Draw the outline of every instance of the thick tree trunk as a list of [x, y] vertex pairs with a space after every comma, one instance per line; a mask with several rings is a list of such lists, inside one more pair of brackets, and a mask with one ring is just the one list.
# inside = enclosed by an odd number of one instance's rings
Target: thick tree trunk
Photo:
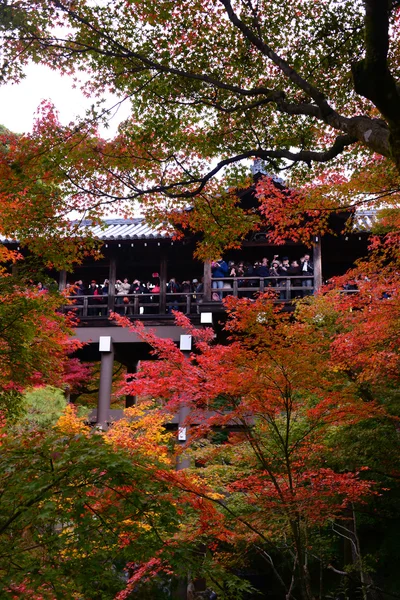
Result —
[[362, 96], [370, 100], [378, 109], [386, 121], [389, 135], [388, 141], [390, 153], [380, 152], [385, 156], [390, 156], [400, 172], [400, 96], [397, 83], [390, 71], [388, 63], [389, 39], [389, 17], [392, 4], [390, 0], [364, 0], [365, 10], [365, 57], [360, 61], [352, 65], [352, 69], [355, 91]]

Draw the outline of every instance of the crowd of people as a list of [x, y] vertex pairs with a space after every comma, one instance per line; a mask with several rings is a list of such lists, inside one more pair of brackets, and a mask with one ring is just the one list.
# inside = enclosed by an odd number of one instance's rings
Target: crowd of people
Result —
[[[306, 253], [299, 259], [290, 260], [287, 256], [280, 257], [276, 255], [270, 260], [266, 257], [253, 263], [241, 260], [237, 262], [220, 259], [212, 262], [211, 266], [212, 280], [212, 300], [219, 301], [225, 296], [233, 293], [233, 281], [237, 280], [238, 293], [239, 297], [253, 297], [255, 289], [259, 290], [263, 281], [263, 287], [282, 288], [278, 291], [280, 299], [287, 299], [287, 278], [291, 277], [290, 298], [311, 294], [313, 287], [313, 266], [310, 255]], [[115, 300], [115, 310], [121, 314], [133, 314], [136, 307], [140, 305], [142, 312], [159, 312], [160, 298], [160, 278], [158, 273], [153, 273], [150, 281], [142, 281], [136, 278], [130, 281], [128, 277], [116, 280], [114, 292]], [[93, 278], [87, 286], [80, 278], [73, 283], [67, 283], [66, 287], [67, 295], [74, 298], [75, 310], [79, 313], [86, 297], [88, 315], [107, 315], [107, 301], [110, 291], [110, 284], [107, 278], [100, 284]], [[203, 279], [189, 278], [180, 282], [174, 277], [170, 277], [166, 287], [166, 311], [185, 310], [189, 294], [191, 303], [195, 304], [202, 301], [204, 288]], [[139, 302], [135, 307], [135, 299], [139, 295]]]
[[[117, 313], [130, 315], [134, 313], [135, 305], [135, 297], [140, 296], [140, 312], [154, 313], [159, 311], [153, 309], [159, 306], [160, 298], [160, 281], [158, 273], [153, 273], [151, 281], [143, 282], [136, 278], [131, 283], [127, 277], [122, 280], [116, 279], [114, 292], [115, 300], [115, 309]], [[66, 288], [67, 295], [73, 298], [77, 314], [81, 311], [80, 306], [84, 305], [84, 297], [87, 297], [88, 310], [87, 314], [91, 316], [98, 315], [104, 317], [107, 313], [107, 301], [110, 291], [110, 284], [107, 278], [101, 285], [94, 279], [86, 286], [81, 278], [73, 283], [67, 283]], [[166, 285], [166, 311], [179, 310], [186, 301], [187, 294], [191, 294], [193, 302], [198, 300], [203, 291], [203, 283], [196, 278], [179, 282], [173, 276]]]
[[[264, 280], [264, 287], [287, 287], [287, 277], [291, 277], [291, 288], [297, 288], [301, 287], [302, 291], [294, 289], [290, 294], [291, 299], [301, 295], [308, 295], [312, 293], [313, 285], [313, 279], [306, 278], [307, 275], [313, 277], [314, 269], [310, 254], [306, 253], [298, 260], [294, 259], [290, 260], [286, 255], [280, 259], [279, 255], [274, 255], [270, 261], [267, 257], [253, 263], [242, 261], [236, 263], [232, 261], [227, 262], [221, 259], [213, 262], [211, 268], [213, 281], [212, 286], [214, 290], [213, 295], [214, 300], [220, 300], [223, 294], [228, 294], [231, 287], [231, 279], [237, 279], [238, 287], [245, 288], [260, 287], [260, 279]], [[280, 291], [280, 298], [285, 300], [285, 291]], [[243, 291], [242, 296], [246, 295]]]

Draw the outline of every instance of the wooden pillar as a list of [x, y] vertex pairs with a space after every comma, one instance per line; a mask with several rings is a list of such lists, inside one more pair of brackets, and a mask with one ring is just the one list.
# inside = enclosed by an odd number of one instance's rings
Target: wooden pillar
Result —
[[115, 294], [116, 272], [116, 260], [114, 256], [110, 258], [108, 281], [109, 279], [108, 296], [108, 313], [115, 310]]
[[166, 299], [167, 277], [167, 256], [163, 253], [161, 257], [160, 266], [160, 288], [159, 305], [160, 303], [159, 309], [159, 313], [164, 315], [166, 312]]
[[59, 274], [59, 283], [58, 288], [61, 293], [66, 287], [67, 274], [66, 270], [61, 270]]
[[[190, 407], [182, 400], [179, 407], [178, 422], [178, 445], [185, 445], [189, 437], [189, 429], [187, 421], [190, 411]], [[192, 335], [180, 335], [180, 348], [186, 359], [188, 359], [191, 351], [192, 343]], [[181, 470], [190, 467], [190, 459], [181, 455], [177, 461], [176, 470]]]
[[[182, 577], [178, 582], [176, 592], [173, 596], [174, 600], [191, 600], [201, 596], [196, 592], [205, 592], [206, 588], [204, 579], [193, 581], [189, 573], [188, 577]], [[187, 421], [190, 414], [190, 407], [182, 402], [179, 409], [178, 424], [178, 444], [186, 444], [190, 434], [189, 429], [189, 425]], [[189, 335], [180, 335], [180, 348], [186, 359], [189, 359], [192, 346], [192, 337]], [[190, 459], [181, 455], [177, 461], [176, 470], [182, 470], [190, 467]], [[203, 553], [205, 549], [202, 546], [198, 549]]]
[[[136, 403], [136, 396], [130, 395], [126, 395], [125, 400], [125, 408], [133, 407]], [[127, 368], [127, 374], [133, 374], [137, 372], [139, 361], [130, 364]]]
[[66, 401], [68, 404], [71, 403], [71, 389], [69, 385], [67, 383], [64, 388], [64, 397]]
[[[186, 405], [180, 404], [178, 419], [178, 444], [183, 445], [187, 442], [189, 429], [186, 421], [190, 413], [190, 408]], [[181, 455], [177, 461], [176, 470], [180, 470], [185, 469], [190, 467], [190, 459]]]
[[204, 268], [203, 287], [204, 295], [203, 299], [206, 301], [211, 301], [211, 261], [207, 260], [204, 264]]
[[111, 336], [100, 336], [99, 341], [99, 348], [101, 355], [100, 379], [97, 412], [97, 418], [96, 425], [102, 429], [107, 429], [110, 410], [113, 372], [114, 358], [114, 351]]
[[321, 241], [321, 236], [316, 236], [314, 240], [313, 247], [313, 254], [314, 276], [314, 292], [317, 292], [321, 288], [323, 279], [322, 276], [322, 264]]

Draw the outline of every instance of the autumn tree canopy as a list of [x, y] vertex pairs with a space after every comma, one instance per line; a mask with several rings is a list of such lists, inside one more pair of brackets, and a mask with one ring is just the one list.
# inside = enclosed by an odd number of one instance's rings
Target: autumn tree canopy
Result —
[[[191, 202], [194, 227], [205, 230], [204, 222], [217, 222], [220, 230], [231, 228], [240, 239], [255, 222], [250, 218], [240, 219], [235, 197], [225, 191], [232, 185], [237, 186], [249, 167], [245, 159], [261, 158], [272, 172], [291, 167], [292, 182], [315, 182], [327, 166], [342, 177], [329, 179], [330, 186], [342, 183], [352, 173], [357, 185], [342, 191], [347, 204], [355, 189], [373, 196], [397, 197], [400, 156], [400, 98], [398, 88], [398, 3], [387, 0], [308, 2], [300, 0], [294, 2], [223, 0], [136, 2], [41, 1], [10, 0], [2, 5], [1, 20], [3, 31], [3, 80], [18, 79], [30, 59], [80, 79], [86, 94], [93, 98], [93, 109], [82, 122], [62, 127], [52, 109], [44, 106], [42, 118], [31, 136], [24, 137], [6, 164], [13, 177], [5, 192], [15, 198], [16, 192], [29, 194], [34, 183], [34, 196], [38, 201], [44, 192], [37, 183], [52, 180], [65, 192], [62, 199], [53, 187], [62, 215], [67, 208], [80, 208], [93, 215], [122, 198], [126, 200], [123, 210], [129, 212], [132, 199], [143, 199], [152, 214], [155, 201], [162, 196], [164, 217], [168, 198], [174, 207]], [[114, 110], [102, 103], [103, 94], [111, 91], [131, 106], [131, 113], [113, 140], [101, 140], [94, 125], [99, 118], [106, 120]], [[370, 173], [372, 165], [390, 176], [387, 181], [376, 175], [372, 182], [359, 174]], [[331, 208], [341, 203], [329, 197]], [[314, 207], [322, 199], [313, 197]]]
[[[368, 524], [379, 529], [377, 514], [387, 505], [389, 522], [394, 514], [387, 503], [398, 494], [398, 461], [387, 448], [387, 441], [396, 448], [398, 404], [398, 346], [399, 306], [396, 281], [360, 281], [358, 294], [344, 295], [335, 289], [299, 303], [294, 317], [276, 308], [268, 294], [254, 300], [228, 298], [225, 303], [229, 316], [226, 328], [230, 335], [230, 344], [216, 343], [213, 330], [195, 328], [186, 317], [176, 312], [177, 322], [193, 336], [193, 352], [185, 356], [171, 340], [159, 339], [140, 324], [132, 325], [127, 318], [114, 314], [116, 321], [131, 328], [153, 347], [159, 361], [145, 361], [137, 373], [127, 376], [126, 392], [157, 398], [161, 404], [154, 411], [176, 413], [183, 406], [190, 409], [185, 425], [190, 429], [183, 451], [190, 454], [198, 469], [166, 474], [173, 488], [178, 488], [207, 510], [208, 520], [193, 530], [206, 549], [203, 562], [197, 565], [198, 573], [212, 577], [221, 570], [245, 572], [259, 560], [263, 563], [260, 587], [273, 597], [309, 600], [333, 596], [348, 585], [349, 598], [356, 598], [359, 590], [365, 600], [386, 597], [378, 593], [381, 586], [389, 593], [392, 585], [377, 565], [385, 555], [384, 543], [377, 549], [368, 537]], [[352, 547], [351, 558], [339, 549], [346, 538]]]
[[[71, 339], [73, 322], [58, 311], [62, 300], [59, 294], [38, 291], [34, 286], [17, 281], [11, 276], [0, 277], [0, 412], [5, 413], [15, 413], [18, 409], [20, 395], [26, 388], [50, 384], [63, 386], [67, 384], [74, 385], [85, 371], [75, 358], [71, 363], [68, 355], [80, 346], [79, 341]], [[75, 372], [71, 372], [71, 366], [75, 366]]]

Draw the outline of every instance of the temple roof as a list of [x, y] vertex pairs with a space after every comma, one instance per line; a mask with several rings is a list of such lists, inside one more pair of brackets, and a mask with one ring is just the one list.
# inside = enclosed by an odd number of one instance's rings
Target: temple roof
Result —
[[[157, 239], [167, 239], [172, 236], [162, 227], [149, 226], [143, 218], [125, 219], [117, 218], [112, 219], [104, 219], [102, 224], [91, 225], [91, 220], [83, 220], [73, 224], [78, 225], [75, 235], [79, 235], [79, 230], [85, 231], [89, 231], [94, 238], [106, 241], [118, 240]], [[0, 243], [10, 243], [17, 241], [4, 236], [0, 234]]]
[[[159, 239], [168, 239], [172, 237], [170, 233], [165, 228], [152, 226], [146, 223], [144, 218], [125, 219], [117, 218], [112, 219], [104, 219], [103, 224], [99, 225], [97, 224], [92, 226], [90, 221], [84, 220], [80, 222], [77, 233], [79, 233], [79, 229], [85, 230], [89, 230], [94, 238], [100, 239], [106, 241], [118, 240]], [[354, 214], [353, 231], [370, 231], [376, 218], [376, 211], [372, 210], [358, 211]], [[0, 235], [0, 243], [11, 243], [16, 241]]]
[[377, 210], [357, 210], [354, 216], [354, 231], [371, 231], [373, 226], [377, 220]]
[[129, 239], [154, 239], [167, 238], [171, 237], [167, 231], [161, 227], [149, 226], [143, 218], [136, 218], [134, 219], [105, 219], [102, 225], [90, 226], [90, 222], [86, 221], [82, 221], [82, 228], [88, 228], [95, 238], [106, 240]]

